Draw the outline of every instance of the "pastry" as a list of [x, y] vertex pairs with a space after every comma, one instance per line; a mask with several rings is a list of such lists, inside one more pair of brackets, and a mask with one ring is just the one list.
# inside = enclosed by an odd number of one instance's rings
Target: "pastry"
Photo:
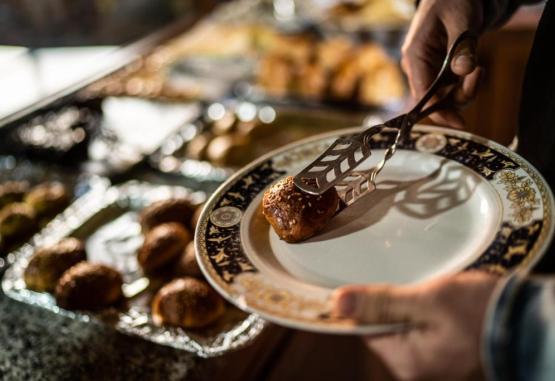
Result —
[[154, 322], [159, 325], [166, 325], [179, 326], [185, 328], [200, 328], [214, 323], [223, 313], [225, 308], [223, 299], [204, 281], [198, 279], [186, 277], [176, 279], [161, 288], [155, 296], [152, 302], [152, 314]]
[[30, 259], [24, 273], [24, 279], [26, 284], [29, 289], [40, 292], [45, 291], [49, 292], [54, 290], [59, 279], [66, 270], [80, 262], [86, 260], [86, 255], [85, 248], [82, 242], [75, 238], [66, 238], [53, 245], [39, 248]]
[[179, 257], [188, 243], [192, 241], [193, 237], [189, 230], [182, 225], [177, 223], [166, 223], [157, 226], [148, 232], [145, 236], [144, 242], [138, 253], [138, 261], [145, 274], [151, 274], [171, 263]]
[[198, 278], [202, 278], [203, 275], [196, 258], [195, 247], [193, 240], [187, 246], [176, 263], [174, 269], [174, 274], [180, 277], [185, 276], [189, 276]]
[[0, 212], [0, 235], [3, 241], [11, 242], [26, 238], [36, 231], [36, 224], [35, 215], [32, 209], [27, 205], [23, 203], [13, 203], [3, 208]]
[[186, 227], [190, 227], [190, 222], [195, 208], [190, 201], [184, 198], [173, 198], [156, 202], [143, 209], [139, 217], [139, 221], [142, 228], [143, 232], [147, 232], [156, 226], [165, 223], [172, 222], [179, 223]]
[[206, 151], [209, 144], [214, 135], [210, 132], [203, 132], [196, 136], [187, 143], [186, 149], [185, 153], [186, 157], [195, 160], [206, 160]]
[[22, 200], [25, 194], [28, 190], [29, 186], [27, 182], [13, 181], [8, 181], [0, 184], [0, 210], [4, 207], [12, 203], [19, 202]]
[[298, 189], [294, 183], [292, 176], [288, 176], [271, 186], [263, 195], [262, 210], [265, 217], [272, 226], [280, 238], [290, 243], [298, 242], [306, 239], [314, 235], [325, 227], [328, 222], [335, 214], [339, 205], [339, 197], [335, 189], [331, 188], [321, 195], [310, 195]]
[[207, 158], [213, 163], [219, 166], [230, 167], [237, 167], [243, 165], [246, 160], [251, 157], [249, 141], [245, 136], [234, 134], [227, 135], [219, 136], [213, 139], [208, 146], [207, 151]]
[[269, 94], [273, 96], [280, 97], [286, 96], [293, 78], [292, 63], [286, 58], [275, 55], [266, 55], [261, 59], [257, 75], [257, 83]]
[[33, 188], [25, 197], [25, 201], [34, 211], [38, 219], [50, 219], [63, 210], [70, 204], [70, 196], [62, 183], [54, 182], [41, 184]]
[[75, 310], [97, 310], [112, 306], [122, 299], [122, 277], [120, 273], [112, 268], [101, 264], [95, 264], [87, 262], [80, 262], [66, 271], [60, 279], [56, 287], [55, 292], [56, 301], [59, 306], [63, 308]]

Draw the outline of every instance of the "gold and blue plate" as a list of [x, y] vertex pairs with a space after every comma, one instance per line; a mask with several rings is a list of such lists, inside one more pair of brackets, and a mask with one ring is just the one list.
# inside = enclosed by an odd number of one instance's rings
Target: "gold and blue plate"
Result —
[[[338, 137], [356, 133], [359, 129], [343, 130], [302, 141], [268, 154], [239, 171], [219, 188], [207, 202], [196, 231], [197, 256], [203, 272], [214, 287], [232, 303], [242, 309], [284, 326], [326, 333], [375, 334], [390, 331], [398, 326], [358, 325], [350, 321], [335, 319], [330, 314], [329, 298], [332, 291], [341, 285], [376, 283], [409, 284], [470, 269], [480, 269], [500, 274], [531, 267], [546, 251], [553, 235], [553, 196], [543, 177], [525, 160], [507, 148], [489, 140], [462, 131], [418, 125], [377, 179], [377, 189], [334, 217], [324, 231], [304, 242], [291, 244], [281, 241], [262, 215], [260, 205], [264, 190], [286, 175], [294, 175], [322, 152]], [[372, 137], [372, 156], [359, 167], [368, 169], [382, 159], [384, 149], [394, 140], [394, 132], [385, 131]]]

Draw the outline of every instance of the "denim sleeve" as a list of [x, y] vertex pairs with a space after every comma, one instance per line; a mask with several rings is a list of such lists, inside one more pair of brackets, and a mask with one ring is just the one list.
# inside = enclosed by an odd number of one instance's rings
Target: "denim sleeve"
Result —
[[503, 285], [498, 290], [490, 306], [484, 329], [483, 344], [483, 353], [488, 379], [493, 381], [504, 380], [551, 381], [555, 379], [555, 277], [541, 277], [527, 278], [523, 275], [517, 275], [512, 277]]

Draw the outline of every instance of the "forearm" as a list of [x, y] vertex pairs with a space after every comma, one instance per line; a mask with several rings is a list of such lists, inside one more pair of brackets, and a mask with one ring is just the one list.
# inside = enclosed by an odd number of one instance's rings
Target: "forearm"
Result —
[[484, 336], [484, 355], [487, 369], [491, 380], [551, 380], [555, 372], [555, 315], [555, 278], [525, 278], [521, 276], [517, 276], [510, 279], [502, 288], [492, 302], [485, 327]]

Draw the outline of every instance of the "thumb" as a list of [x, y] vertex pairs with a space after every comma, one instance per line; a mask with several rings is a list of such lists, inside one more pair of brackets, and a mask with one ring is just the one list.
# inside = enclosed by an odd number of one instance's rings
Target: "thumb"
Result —
[[[471, 73], [476, 69], [477, 65], [477, 45], [475, 39], [465, 39], [459, 46], [456, 51], [451, 64], [451, 70], [456, 74], [460, 76], [465, 76]], [[449, 32], [449, 46], [452, 46], [456, 39], [457, 39], [458, 35], [453, 36]]]
[[384, 285], [374, 285], [370, 286], [348, 286], [340, 288], [334, 291], [331, 298], [332, 308], [332, 314], [337, 317], [353, 319], [360, 323], [373, 324], [406, 323], [410, 322], [416, 323], [423, 321], [425, 309], [421, 300], [417, 293], [407, 288]]

